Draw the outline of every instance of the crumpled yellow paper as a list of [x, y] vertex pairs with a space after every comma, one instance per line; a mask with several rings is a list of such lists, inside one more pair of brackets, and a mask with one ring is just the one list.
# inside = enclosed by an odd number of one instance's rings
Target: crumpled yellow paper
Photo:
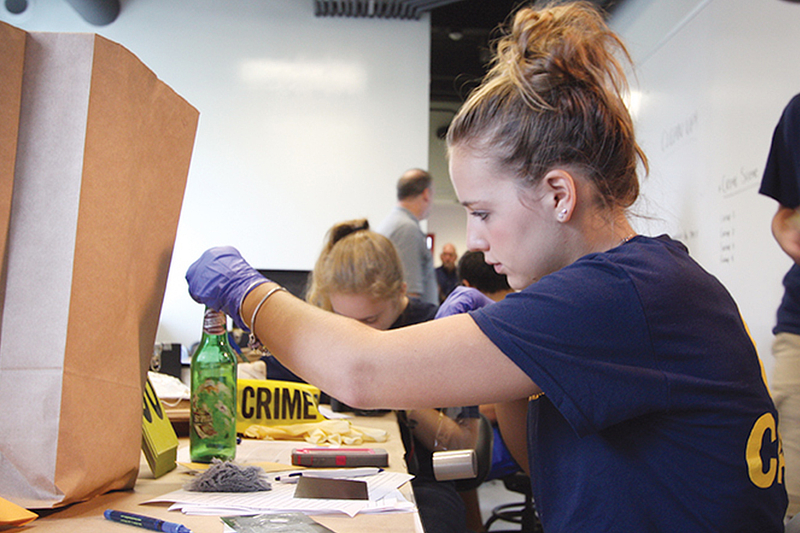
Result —
[[350, 421], [342, 419], [326, 420], [314, 423], [296, 424], [276, 426], [252, 425], [247, 428], [244, 433], [245, 437], [266, 440], [302, 440], [317, 445], [328, 444], [336, 446], [347, 445], [360, 445], [366, 442], [385, 442], [388, 438], [388, 433], [383, 430], [352, 425]]

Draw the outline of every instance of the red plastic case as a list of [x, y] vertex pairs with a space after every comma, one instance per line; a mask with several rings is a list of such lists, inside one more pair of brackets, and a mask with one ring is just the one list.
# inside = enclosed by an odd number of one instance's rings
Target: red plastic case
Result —
[[385, 449], [379, 448], [293, 448], [291, 459], [293, 465], [312, 467], [347, 467], [368, 466], [383, 467], [388, 466], [388, 455]]

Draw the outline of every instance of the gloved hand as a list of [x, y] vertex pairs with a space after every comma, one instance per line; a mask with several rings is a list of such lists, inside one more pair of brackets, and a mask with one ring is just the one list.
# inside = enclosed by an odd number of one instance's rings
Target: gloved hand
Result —
[[439, 318], [464, 313], [495, 303], [475, 288], [459, 286], [455, 288], [448, 297], [440, 306], [434, 318]]
[[210, 248], [196, 261], [187, 270], [186, 277], [189, 287], [189, 293], [194, 300], [216, 310], [221, 310], [233, 319], [236, 326], [248, 331], [240, 315], [240, 307], [245, 297], [252, 289], [261, 284], [270, 281], [249, 265], [235, 248], [229, 246]]

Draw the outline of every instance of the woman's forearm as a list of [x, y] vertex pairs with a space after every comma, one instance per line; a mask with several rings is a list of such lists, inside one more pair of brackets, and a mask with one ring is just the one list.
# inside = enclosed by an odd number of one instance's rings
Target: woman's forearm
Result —
[[474, 449], [477, 441], [478, 418], [462, 418], [455, 420], [445, 415], [443, 411], [436, 409], [413, 409], [406, 413], [414, 435], [428, 450], [432, 451], [462, 449]]
[[800, 213], [796, 210], [783, 206], [779, 206], [778, 210], [774, 216], [772, 222], [772, 233], [778, 243], [785, 253], [791, 257], [796, 263], [800, 263]]
[[[257, 337], [284, 365], [307, 381], [349, 405], [360, 408], [381, 408], [402, 409], [451, 405], [468, 405], [501, 401], [528, 395], [538, 390], [528, 377], [487, 338], [468, 315], [460, 315], [387, 331], [380, 331], [360, 323], [310, 305], [284, 291], [276, 291], [259, 309], [254, 327]], [[250, 291], [239, 309], [246, 324], [250, 324], [253, 311], [264, 296], [275, 287], [275, 283], [265, 283]]]

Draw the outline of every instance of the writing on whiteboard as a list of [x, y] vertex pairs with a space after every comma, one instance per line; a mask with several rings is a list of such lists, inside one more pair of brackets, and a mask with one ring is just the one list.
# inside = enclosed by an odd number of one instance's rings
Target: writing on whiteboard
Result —
[[725, 198], [732, 196], [749, 189], [759, 186], [760, 182], [760, 174], [758, 168], [743, 169], [737, 173], [729, 175], [724, 175], [720, 178], [718, 186], [718, 192]]
[[691, 242], [698, 238], [699, 234], [699, 230], [696, 228], [691, 229], [680, 229], [676, 231], [671, 234], [672, 238], [683, 243], [688, 247]]
[[694, 113], [677, 123], [663, 130], [661, 136], [661, 150], [666, 151], [692, 135], [697, 128], [699, 120], [697, 110]]
[[720, 262], [724, 264], [733, 263], [735, 258], [735, 230], [736, 212], [732, 210], [721, 215], [720, 226]]

